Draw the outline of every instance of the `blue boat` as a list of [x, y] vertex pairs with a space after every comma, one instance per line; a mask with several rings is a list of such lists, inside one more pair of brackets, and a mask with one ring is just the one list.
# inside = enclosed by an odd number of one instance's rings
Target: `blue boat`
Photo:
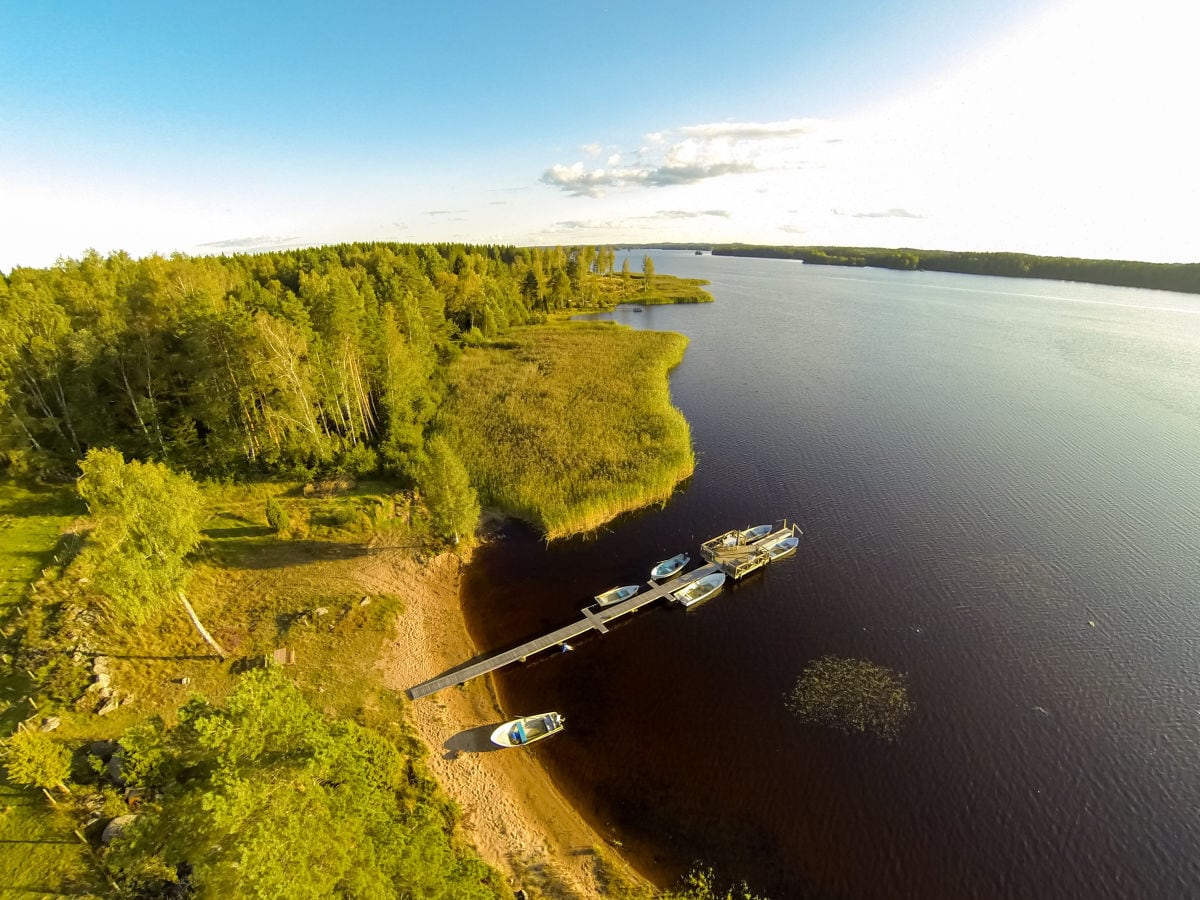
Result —
[[652, 579], [659, 580], [671, 577], [681, 571], [690, 561], [690, 556], [682, 553], [668, 559], [660, 562], [652, 568], [650, 575]]

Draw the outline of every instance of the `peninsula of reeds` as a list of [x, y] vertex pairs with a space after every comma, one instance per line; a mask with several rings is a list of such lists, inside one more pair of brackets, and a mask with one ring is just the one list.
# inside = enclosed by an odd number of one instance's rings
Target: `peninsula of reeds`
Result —
[[448, 396], [439, 415], [439, 429], [448, 435], [467, 466], [482, 502], [536, 525], [551, 539], [593, 529], [623, 512], [668, 499], [677, 483], [690, 475], [694, 467], [689, 426], [680, 412], [671, 405], [667, 372], [681, 361], [688, 340], [679, 334], [637, 331], [613, 324], [572, 322], [516, 329], [505, 343], [466, 351], [450, 368]]

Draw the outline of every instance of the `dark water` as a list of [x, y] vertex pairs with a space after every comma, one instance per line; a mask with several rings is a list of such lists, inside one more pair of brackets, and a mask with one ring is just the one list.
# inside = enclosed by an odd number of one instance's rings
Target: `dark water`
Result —
[[[624, 517], [596, 536], [546, 546], [518, 529], [482, 553], [467, 582], [467, 612], [481, 649], [505, 645], [570, 621], [595, 591], [644, 579], [650, 564], [731, 528], [791, 516], [806, 530], [800, 552], [694, 609], [650, 608], [611, 631], [498, 676], [502, 702], [512, 714], [560, 710], [568, 731], [533, 751], [589, 819], [662, 878], [672, 879], [698, 858], [774, 897], [950, 898], [989, 897], [1200, 898], [1200, 298], [1168, 293], [954, 275], [840, 269], [659, 252], [658, 271], [711, 278], [715, 305], [622, 310], [611, 316], [639, 327], [683, 331], [692, 344], [672, 380], [673, 397], [692, 425], [699, 464], [667, 506]], [[896, 743], [801, 724], [785, 709], [784, 696], [808, 661], [827, 653], [868, 659], [907, 673], [915, 709]]]

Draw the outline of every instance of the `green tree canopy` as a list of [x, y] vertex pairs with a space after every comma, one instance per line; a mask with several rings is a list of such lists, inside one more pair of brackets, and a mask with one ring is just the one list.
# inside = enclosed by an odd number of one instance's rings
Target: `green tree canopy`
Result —
[[642, 269], [644, 276], [644, 280], [643, 289], [648, 291], [655, 272], [655, 267], [652, 259], [648, 254], [643, 256]]
[[447, 441], [441, 435], [435, 435], [428, 443], [427, 458], [421, 469], [419, 482], [436, 532], [457, 542], [464, 535], [472, 535], [480, 514], [480, 507], [477, 495], [471, 484], [467, 470]]
[[180, 724], [168, 729], [159, 721], [130, 730], [122, 739], [130, 778], [157, 799], [143, 804], [141, 815], [112, 846], [106, 863], [127, 890], [154, 896], [190, 865], [189, 883], [199, 898], [429, 898], [433, 900], [477, 900], [510, 896], [487, 865], [453, 844], [450, 818], [410, 760], [381, 735], [349, 721], [330, 723], [319, 716], [277, 667], [248, 673], [223, 707], [196, 700], [180, 711]]
[[21, 730], [9, 738], [4, 749], [4, 762], [8, 778], [11, 783], [46, 789], [53, 788], [64, 788], [70, 772], [70, 754], [66, 747], [55, 741], [48, 732]]
[[83, 474], [77, 481], [77, 490], [86, 503], [95, 523], [83, 555], [92, 568], [95, 585], [110, 599], [114, 613], [139, 622], [155, 604], [166, 599], [183, 584], [187, 573], [185, 557], [198, 545], [203, 514], [200, 489], [187, 474], [176, 474], [160, 463], [125, 462], [116, 449], [92, 449], [79, 465]]

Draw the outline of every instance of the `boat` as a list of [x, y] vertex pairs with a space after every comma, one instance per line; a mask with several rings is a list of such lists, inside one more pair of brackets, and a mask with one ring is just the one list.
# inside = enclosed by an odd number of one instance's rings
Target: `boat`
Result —
[[769, 546], [762, 547], [762, 549], [772, 561], [783, 558], [797, 551], [799, 543], [799, 538], [794, 535], [787, 535], [779, 539], [771, 542]]
[[673, 576], [682, 570], [690, 561], [690, 556], [682, 553], [668, 559], [660, 562], [652, 568], [650, 575], [652, 579], [659, 580]]
[[595, 596], [594, 598], [599, 606], [607, 606], [627, 599], [637, 594], [640, 591], [641, 585], [628, 585], [614, 588]]
[[733, 547], [753, 542], [769, 534], [773, 526], [769, 525], [758, 525], [739, 531], [732, 531], [721, 537], [721, 547]]
[[542, 739], [564, 729], [564, 719], [558, 712], [550, 712], [542, 714], [514, 719], [499, 726], [491, 734], [491, 742], [502, 747], [511, 747], [522, 746]]
[[690, 583], [673, 594], [676, 601], [686, 607], [690, 607], [699, 603], [716, 593], [722, 586], [726, 578], [725, 572], [717, 572], [698, 579]]
[[703, 255], [703, 251], [701, 250], [696, 250], [694, 254], [695, 255], [699, 256]]
[[767, 524], [745, 528], [740, 534], [741, 540], [745, 543], [749, 543], [760, 539], [769, 534], [772, 530], [772, 526]]

